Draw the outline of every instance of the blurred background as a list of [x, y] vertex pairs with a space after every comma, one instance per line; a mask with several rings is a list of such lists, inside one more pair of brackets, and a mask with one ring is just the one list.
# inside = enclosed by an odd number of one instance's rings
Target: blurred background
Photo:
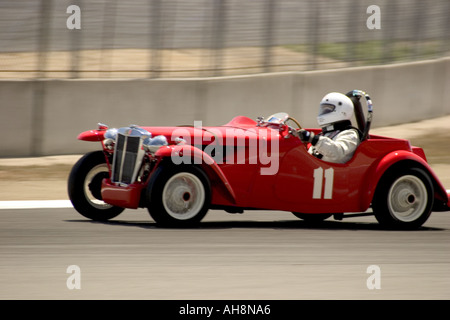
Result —
[[[385, 64], [448, 56], [450, 48], [450, 0], [342, 0], [338, 1], [326, 0], [308, 1], [304, 0], [128, 0], [0, 0], [0, 79], [81, 78], [171, 78], [208, 77], [290, 71], [305, 71]], [[69, 29], [66, 24], [73, 12], [66, 12], [69, 5], [77, 5], [81, 10], [80, 29]], [[367, 21], [374, 12], [366, 12], [371, 4], [380, 7], [380, 29], [368, 29]]]
[[[315, 127], [318, 102], [327, 92], [360, 89], [371, 94], [375, 109], [373, 128], [438, 117], [450, 113], [445, 92], [450, 86], [450, 0], [314, 0], [52, 0], [0, 0], [0, 135], [9, 137], [0, 141], [0, 157], [35, 156], [82, 153], [98, 146], [76, 140], [79, 132], [96, 128], [99, 121], [113, 127], [135, 124], [146, 126], [189, 124], [201, 120], [205, 126], [225, 124], [238, 114], [254, 118], [284, 111], [296, 117], [306, 127]], [[10, 135], [19, 129], [21, 134]]]

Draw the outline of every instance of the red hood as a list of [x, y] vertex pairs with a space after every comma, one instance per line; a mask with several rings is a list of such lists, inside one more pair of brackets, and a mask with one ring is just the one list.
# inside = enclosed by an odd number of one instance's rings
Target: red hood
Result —
[[164, 135], [170, 144], [174, 144], [176, 138], [190, 139], [190, 143], [200, 144], [200, 140], [203, 141], [201, 144], [209, 144], [217, 137], [224, 145], [228, 144], [239, 145], [240, 143], [245, 144], [245, 140], [257, 139], [262, 133], [269, 141], [273, 135], [273, 130], [268, 128], [256, 126], [257, 122], [247, 117], [242, 116], [238, 116], [225, 125], [219, 126], [197, 127], [191, 126], [161, 127], [141, 127], [150, 132], [153, 137], [160, 135]]
[[[231, 144], [235, 146], [244, 145], [248, 145], [248, 140], [257, 140], [260, 136], [269, 141], [274, 137], [278, 138], [280, 132], [266, 127], [258, 127], [256, 121], [244, 116], [237, 116], [226, 124], [221, 126], [195, 127], [193, 125], [175, 126], [139, 126], [151, 133], [153, 137], [160, 135], [165, 136], [169, 144], [176, 144], [175, 138], [180, 138], [185, 139], [188, 144], [209, 144], [217, 138], [220, 143], [224, 145]], [[83, 132], [78, 136], [78, 140], [91, 141], [103, 141], [106, 129], [96, 129]]]

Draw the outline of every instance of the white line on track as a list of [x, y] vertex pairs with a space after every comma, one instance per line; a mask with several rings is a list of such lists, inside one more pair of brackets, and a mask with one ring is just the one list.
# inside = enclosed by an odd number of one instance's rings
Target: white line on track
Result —
[[[24, 201], [0, 201], [0, 209], [30, 209], [51, 208], [72, 208], [73, 206], [70, 200], [28, 200]], [[450, 189], [448, 189], [446, 193], [450, 194]]]
[[69, 208], [73, 207], [71, 202], [68, 200], [29, 200], [27, 201], [0, 201], [0, 209], [29, 209], [50, 208]]

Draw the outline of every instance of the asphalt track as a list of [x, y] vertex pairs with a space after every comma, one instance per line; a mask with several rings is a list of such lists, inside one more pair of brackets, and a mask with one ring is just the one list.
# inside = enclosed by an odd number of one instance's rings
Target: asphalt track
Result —
[[[57, 175], [56, 159], [2, 159], [4, 183], [0, 185], [2, 197], [0, 203], [0, 299], [136, 299], [169, 300], [187, 299], [262, 300], [356, 299], [373, 300], [383, 299], [432, 300], [450, 298], [450, 212], [434, 212], [421, 229], [413, 231], [383, 230], [372, 216], [352, 218], [342, 221], [328, 220], [320, 225], [309, 225], [289, 213], [257, 211], [234, 215], [219, 211], [210, 211], [198, 229], [164, 229], [156, 227], [145, 209], [128, 210], [107, 223], [94, 222], [84, 218], [67, 204], [67, 199], [55, 197], [61, 187], [65, 191], [66, 181], [44, 179], [47, 174]], [[415, 144], [425, 147], [425, 151], [446, 188], [450, 188], [450, 170], [447, 147], [450, 118], [444, 117], [421, 122], [373, 130], [385, 135], [412, 139]], [[73, 275], [71, 267], [78, 266], [80, 289], [69, 289]], [[27, 168], [38, 163], [42, 171], [32, 180], [21, 181], [31, 174]], [[31, 199], [62, 199], [56, 202], [26, 201]], [[50, 171], [42, 162], [53, 165]], [[375, 283], [381, 286], [370, 289]]]
[[[383, 230], [373, 217], [361, 217], [338, 221], [331, 219], [320, 225], [310, 225], [288, 213], [255, 211], [236, 216], [219, 211], [210, 211], [200, 227], [191, 229], [165, 229], [156, 227], [145, 209], [129, 210], [107, 223], [94, 222], [82, 217], [72, 208], [46, 208], [40, 209], [0, 209], [0, 299], [150, 299], [154, 300], [195, 299], [296, 299], [450, 299], [450, 213], [435, 212], [420, 230], [412, 231]], [[80, 288], [69, 289], [67, 280], [72, 279], [71, 266], [77, 266]], [[368, 282], [376, 285], [380, 287], [369, 289]]]

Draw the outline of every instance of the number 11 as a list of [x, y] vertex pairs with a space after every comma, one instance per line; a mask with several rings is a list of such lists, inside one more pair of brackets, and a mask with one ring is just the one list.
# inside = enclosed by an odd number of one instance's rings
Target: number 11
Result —
[[314, 173], [313, 199], [322, 199], [322, 192], [323, 180], [325, 180], [325, 186], [323, 192], [323, 199], [332, 199], [333, 188], [334, 172], [333, 168], [326, 169], [325, 171], [320, 167], [316, 169], [315, 168]]

